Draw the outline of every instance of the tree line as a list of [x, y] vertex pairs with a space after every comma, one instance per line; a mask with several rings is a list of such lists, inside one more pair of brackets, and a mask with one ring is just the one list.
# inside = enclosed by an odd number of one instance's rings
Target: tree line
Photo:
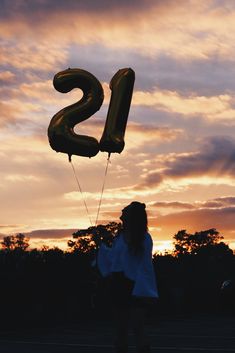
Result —
[[[91, 266], [101, 242], [105, 242], [110, 247], [121, 228], [121, 223], [111, 222], [106, 225], [100, 225], [75, 232], [68, 242], [68, 249], [64, 251], [56, 247], [52, 248], [44, 246], [40, 249], [30, 249], [30, 239], [22, 233], [3, 237], [1, 244], [0, 257], [0, 272], [1, 286], [0, 295], [2, 327], [10, 327], [21, 324], [40, 325], [80, 321], [95, 317], [105, 317], [111, 311], [103, 309], [111, 307], [112, 298], [109, 297], [108, 292], [109, 281], [101, 277], [97, 268]], [[235, 291], [234, 287], [235, 279], [235, 255], [227, 244], [223, 242], [223, 237], [216, 229], [212, 228], [191, 234], [184, 230], [180, 230], [173, 236], [174, 246], [172, 253], [155, 253], [152, 258], [160, 296], [159, 300], [152, 306], [150, 311], [153, 318], [162, 315], [180, 314], [187, 315], [197, 313], [231, 314], [235, 314]]]

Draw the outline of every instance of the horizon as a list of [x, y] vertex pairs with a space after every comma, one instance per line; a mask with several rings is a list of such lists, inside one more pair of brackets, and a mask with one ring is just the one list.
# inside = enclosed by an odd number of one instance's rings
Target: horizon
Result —
[[[0, 16], [1, 40], [1, 85], [0, 89], [2, 117], [0, 123], [1, 155], [0, 182], [1, 207], [0, 236], [19, 233], [33, 233], [31, 241], [59, 246], [64, 240], [55, 230], [88, 228], [96, 219], [107, 160], [107, 153], [100, 152], [93, 158], [73, 156], [72, 160], [82, 191], [81, 195], [67, 155], [53, 151], [48, 141], [47, 130], [52, 118], [57, 112], [81, 99], [81, 90], [75, 89], [65, 94], [56, 91], [52, 84], [54, 75], [68, 68], [80, 68], [93, 74], [101, 82], [105, 96], [103, 105], [95, 115], [75, 127], [75, 132], [100, 139], [103, 131], [111, 94], [109, 87], [110, 80], [119, 69], [129, 67], [135, 71], [136, 77], [133, 96], [125, 136], [125, 147], [121, 154], [112, 153], [107, 175], [98, 221], [107, 223], [119, 219], [121, 209], [134, 200], [144, 202], [147, 207], [150, 232], [157, 247], [170, 246], [173, 235], [183, 228], [190, 233], [215, 227], [224, 237], [224, 242], [235, 248], [235, 87], [235, 5], [226, 0], [220, 1], [175, 1], [134, 0], [131, 4], [124, 1], [90, 1], [86, 3], [57, 1], [54, 5], [49, 0], [28, 2], [16, 0], [6, 3], [0, 0], [2, 10]], [[89, 216], [83, 203], [85, 198]]]
[[[48, 246], [51, 250], [54, 246], [64, 251], [69, 251], [68, 241], [73, 239], [73, 233], [79, 230], [77, 229], [63, 229], [51, 230], [46, 229], [42, 230], [34, 230], [27, 233], [23, 233], [29, 240], [29, 246], [27, 250], [31, 250], [35, 249], [40, 250], [44, 246]], [[155, 253], [160, 254], [172, 253], [174, 250], [174, 240], [172, 234], [172, 239], [167, 241], [161, 240], [156, 240], [153, 235], [153, 247], [152, 254], [154, 255]], [[53, 231], [58, 235], [70, 232], [72, 235], [64, 237], [58, 239], [56, 245], [53, 238], [51, 239], [47, 237], [45, 241], [39, 237], [40, 233], [45, 236], [48, 231]], [[223, 242], [229, 246], [231, 250], [235, 253], [235, 242], [227, 242], [223, 239], [219, 242]], [[14, 236], [19, 233], [14, 234], [10, 234], [2, 235], [0, 239], [2, 241], [4, 236], [12, 235]], [[38, 238], [36, 237], [32, 237], [33, 234], [37, 234]]]

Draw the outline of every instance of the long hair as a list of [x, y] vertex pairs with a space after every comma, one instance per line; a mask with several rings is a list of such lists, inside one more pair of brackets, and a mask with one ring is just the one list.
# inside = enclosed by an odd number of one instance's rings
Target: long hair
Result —
[[148, 228], [147, 215], [145, 208], [146, 208], [145, 204], [135, 201], [123, 209], [121, 218], [123, 222], [124, 231], [127, 231], [129, 236], [129, 247], [130, 251], [136, 254], [142, 252], [143, 246], [144, 236]]

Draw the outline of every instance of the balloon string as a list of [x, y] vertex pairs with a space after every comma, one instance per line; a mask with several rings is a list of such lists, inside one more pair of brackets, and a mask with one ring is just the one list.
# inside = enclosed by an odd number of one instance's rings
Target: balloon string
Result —
[[98, 219], [101, 206], [102, 200], [104, 189], [106, 178], [108, 170], [108, 167], [111, 162], [110, 161], [110, 157], [111, 153], [109, 153], [107, 160], [107, 161], [104, 177], [101, 193], [100, 200], [99, 199], [99, 204], [97, 214], [95, 225], [96, 227], [97, 225]]
[[91, 225], [92, 227], [92, 222], [89, 214], [87, 204], [81, 188], [81, 186], [79, 182], [78, 177], [77, 177], [75, 169], [71, 159], [70, 158], [70, 162], [72, 167], [76, 182], [77, 182], [78, 187], [81, 194], [84, 205], [86, 209], [87, 215], [89, 219]]

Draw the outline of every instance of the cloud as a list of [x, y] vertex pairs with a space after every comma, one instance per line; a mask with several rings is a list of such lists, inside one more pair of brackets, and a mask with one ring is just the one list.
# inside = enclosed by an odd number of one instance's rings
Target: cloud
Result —
[[[155, 189], [141, 190], [140, 189], [138, 185], [133, 185], [129, 186], [116, 188], [106, 188], [104, 198], [107, 200], [121, 200], [125, 202], [129, 202], [129, 200], [136, 199], [138, 198], [139, 201], [141, 201], [141, 198], [156, 194], [156, 190]], [[64, 196], [65, 200], [71, 201], [75, 201], [80, 199], [81, 197], [80, 193], [76, 191], [72, 191], [72, 192], [65, 193]], [[85, 199], [94, 200], [98, 201], [100, 198], [100, 192], [83, 192], [83, 195]]]
[[61, 46], [56, 43], [51, 43], [48, 40], [44, 39], [39, 42], [33, 42], [29, 39], [25, 39], [24, 41], [15, 40], [14, 38], [9, 40], [1, 42], [2, 48], [1, 54], [0, 56], [2, 65], [21, 70], [27, 70], [31, 69], [37, 71], [49, 71], [53, 69], [58, 70], [61, 64], [65, 62], [68, 54], [66, 48]]
[[235, 206], [235, 197], [231, 196], [227, 196], [225, 197], [220, 197], [210, 200], [202, 202], [198, 202], [196, 203], [196, 207], [201, 208], [222, 208], [231, 206]]
[[[159, 144], [167, 143], [181, 137], [183, 134], [183, 130], [178, 128], [171, 128], [167, 126], [157, 126], [156, 124], [146, 123], [140, 123], [131, 121], [127, 123], [126, 134], [125, 133], [126, 152], [133, 149], [139, 149], [140, 147], [148, 145], [149, 146]], [[92, 135], [94, 135], [94, 131], [99, 141], [102, 134], [104, 128], [105, 122], [105, 117], [102, 119], [97, 116], [95, 119], [87, 121], [86, 123], [78, 126], [77, 130], [81, 133]]]
[[71, 237], [72, 239], [72, 234], [78, 230], [76, 229], [38, 229], [40, 230], [35, 230], [28, 232], [25, 233], [25, 235], [31, 238], [46, 239], [58, 239], [67, 237]]
[[0, 128], [8, 126], [14, 124], [16, 124], [17, 118], [18, 114], [19, 116], [20, 111], [19, 107], [13, 106], [7, 102], [0, 102], [1, 117], [0, 122]]
[[[146, 57], [138, 53], [132, 53], [131, 57], [129, 53], [129, 61], [133, 62], [136, 73], [136, 83], [135, 85], [136, 91], [151, 92], [155, 92], [157, 87], [160, 92], [169, 93], [178, 93], [179, 94], [178, 98], [187, 102], [187, 98], [213, 97], [214, 99], [224, 95], [233, 93], [235, 88], [235, 83], [233, 79], [235, 72], [234, 62], [232, 61], [230, 57], [219, 58], [215, 55], [210, 57], [209, 60], [197, 59], [179, 60], [173, 55], [169, 56], [161, 50], [157, 57]], [[143, 69], [148, 66], [147, 70]]]
[[195, 205], [185, 202], [175, 201], [169, 202], [165, 202], [161, 201], [163, 202], [155, 202], [150, 204], [152, 209], [152, 207], [161, 208], [168, 208], [185, 209], [193, 209], [197, 207]]
[[29, 175], [13, 174], [8, 174], [5, 179], [5, 180], [13, 182], [27, 182], [31, 181], [36, 182], [40, 182], [41, 180], [40, 178], [33, 175]]
[[221, 197], [214, 199], [214, 201], [221, 205], [226, 206], [231, 205], [235, 206], [235, 197], [231, 196], [228, 197], [228, 196], [224, 197]]
[[[76, 229], [37, 229], [39, 230], [35, 230], [28, 232], [22, 232], [25, 236], [30, 238], [29, 243], [29, 248], [32, 249], [36, 248], [39, 249], [44, 245], [51, 247], [49, 248], [58, 247], [64, 250], [68, 250], [68, 246], [67, 244], [68, 240], [72, 240], [73, 238], [72, 234], [78, 230]], [[8, 235], [9, 234], [0, 233], [0, 242], [3, 237], [4, 237]], [[12, 228], [10, 235], [14, 235], [18, 233], [19, 232], [15, 233]], [[10, 228], [14, 227], [11, 225], [9, 225]]]
[[0, 224], [0, 228], [13, 228], [21, 226], [18, 224]]
[[178, 230], [185, 229], [190, 232], [201, 231], [199, 230], [214, 228], [221, 232], [221, 234], [225, 233], [226, 237], [230, 237], [235, 228], [235, 216], [234, 218], [235, 207], [227, 207], [219, 209], [201, 209], [172, 213], [167, 215], [159, 216], [151, 220], [151, 226], [153, 226], [161, 228], [163, 234], [168, 234], [168, 238], [174, 235]]
[[165, 90], [156, 90], [152, 92], [144, 92], [138, 91], [134, 93], [133, 100], [133, 105], [150, 106], [154, 107], [154, 108], [169, 112], [175, 112], [184, 116], [188, 117], [196, 115], [201, 115], [208, 119], [235, 119], [235, 111], [233, 108], [233, 104], [234, 98], [228, 95], [221, 95], [212, 97], [198, 96], [193, 95], [189, 96], [183, 96], [176, 92]]
[[127, 130], [125, 138], [127, 151], [138, 148], [142, 146], [148, 146], [148, 149], [152, 145], [156, 146], [160, 144], [167, 143], [181, 137], [183, 133], [182, 129], [176, 129], [165, 126], [160, 127], [153, 124], [147, 124], [131, 122], [127, 125]]
[[3, 84], [6, 84], [14, 82], [15, 78], [15, 74], [12, 72], [8, 70], [6, 71], [1, 72], [0, 78], [0, 82]]
[[178, 136], [184, 132], [180, 129], [172, 129], [168, 127], [159, 127], [155, 125], [151, 124], [142, 124], [132, 122], [128, 124], [128, 130], [129, 130], [133, 133], [140, 134], [144, 134], [145, 138], [150, 137], [148, 138], [163, 139], [170, 140], [178, 137], [180, 137]]
[[[49, 43], [57, 43], [59, 38], [61, 46], [65, 46], [72, 42], [86, 45], [96, 43], [115, 49], [130, 49], [140, 52], [149, 57], [158, 56], [160, 52], [179, 59], [187, 60], [187, 58], [207, 60], [215, 55], [219, 58], [234, 57], [234, 48], [230, 45], [234, 37], [234, 23], [235, 11], [231, 8], [229, 12], [224, 10], [222, 4], [219, 8], [214, 2], [192, 1], [193, 2], [182, 1], [143, 1], [127, 2], [122, 0], [121, 2], [111, 2], [105, 1], [97, 2], [91, 1], [87, 2], [70, 2], [66, 5], [59, 3], [52, 6], [49, 1], [32, 3], [24, 2], [15, 2], [11, 5], [4, 3], [2, 14], [1, 32], [8, 37], [19, 37], [23, 35], [28, 38], [37, 37], [39, 44], [42, 38], [48, 38], [48, 49], [50, 50]], [[10, 24], [14, 20], [14, 27]], [[45, 65], [48, 59], [46, 58]]]
[[[96, 115], [75, 128], [78, 133], [93, 136], [99, 140], [102, 134], [110, 96], [108, 83], [118, 68], [130, 66], [136, 71], [135, 89], [125, 139], [126, 145], [122, 155], [113, 154], [106, 184], [101, 213], [101, 218], [112, 219], [123, 204], [135, 199], [144, 200], [152, 208], [150, 218], [155, 226], [154, 212], [179, 214], [184, 210], [191, 211], [218, 210], [234, 206], [232, 197], [218, 197], [222, 195], [230, 195], [234, 186], [234, 126], [235, 52], [234, 42], [235, 30], [235, 7], [228, 1], [140, 1], [81, 1], [17, 0], [13, 1], [0, 1], [1, 61], [2, 68], [0, 93], [1, 97], [1, 168], [0, 189], [3, 208], [2, 215], [6, 224], [19, 225], [5, 231], [29, 231], [33, 229], [50, 229], [58, 229], [86, 227], [87, 221], [80, 193], [65, 154], [58, 154], [51, 150], [47, 140], [47, 127], [52, 116], [61, 109], [77, 101], [81, 96], [81, 91], [75, 90], [67, 94], [61, 94], [53, 88], [52, 81], [54, 74], [69, 67], [81, 67], [91, 72], [102, 82], [105, 93], [104, 105]], [[100, 153], [93, 159], [81, 158], [74, 156], [73, 160], [93, 218], [98, 205], [107, 156]], [[40, 241], [40, 233], [37, 238], [32, 236], [35, 241]], [[54, 232], [49, 239], [56, 239]]]
[[[129, 10], [134, 13], [144, 10], [148, 9], [154, 6], [158, 8], [165, 8], [174, 4], [174, 0], [165, 0], [164, 2], [160, 0], [133, 0], [131, 3], [124, 0], [116, 0], [112, 1], [106, 0], [101, 0], [98, 2], [91, 0], [74, 2], [73, 0], [67, 0], [65, 4], [63, 0], [56, 1], [56, 4], [49, 1], [45, 1], [37, 0], [32, 3], [30, 0], [23, 1], [19, 0], [9, 3], [3, 0], [0, 2], [2, 9], [1, 13], [3, 18], [19, 16], [26, 18], [30, 21], [30, 16], [34, 16], [38, 15], [39, 19], [43, 16], [48, 16], [54, 13], [66, 13], [67, 11], [71, 12], [82, 13], [96, 13], [111, 12], [115, 11], [120, 12], [124, 10]], [[184, 1], [180, 0], [179, 4]]]
[[[177, 201], [165, 201], [151, 202], [150, 201], [149, 206], [152, 210], [152, 208], [162, 209], [160, 208], [167, 209], [177, 209], [181, 210], [184, 209], [188, 210], [205, 209], [219, 209], [229, 207], [235, 207], [235, 197], [231, 196], [227, 196], [223, 197], [220, 197], [209, 200], [203, 201], [196, 201], [191, 203], [187, 202]], [[169, 214], [171, 213], [170, 211]]]
[[203, 177], [205, 183], [209, 184], [214, 182], [221, 177], [221, 182], [227, 180], [232, 185], [234, 185], [235, 165], [235, 142], [233, 139], [226, 137], [211, 137], [199, 147], [199, 151], [192, 152], [188, 153], [172, 154], [165, 156], [165, 160], [158, 166], [159, 171], [154, 171], [154, 168], [143, 176], [144, 180], [140, 187], [147, 187], [149, 188], [159, 186], [164, 180], [179, 181], [184, 179], [188, 179], [188, 184], [192, 183], [194, 178], [197, 183], [203, 182]]

